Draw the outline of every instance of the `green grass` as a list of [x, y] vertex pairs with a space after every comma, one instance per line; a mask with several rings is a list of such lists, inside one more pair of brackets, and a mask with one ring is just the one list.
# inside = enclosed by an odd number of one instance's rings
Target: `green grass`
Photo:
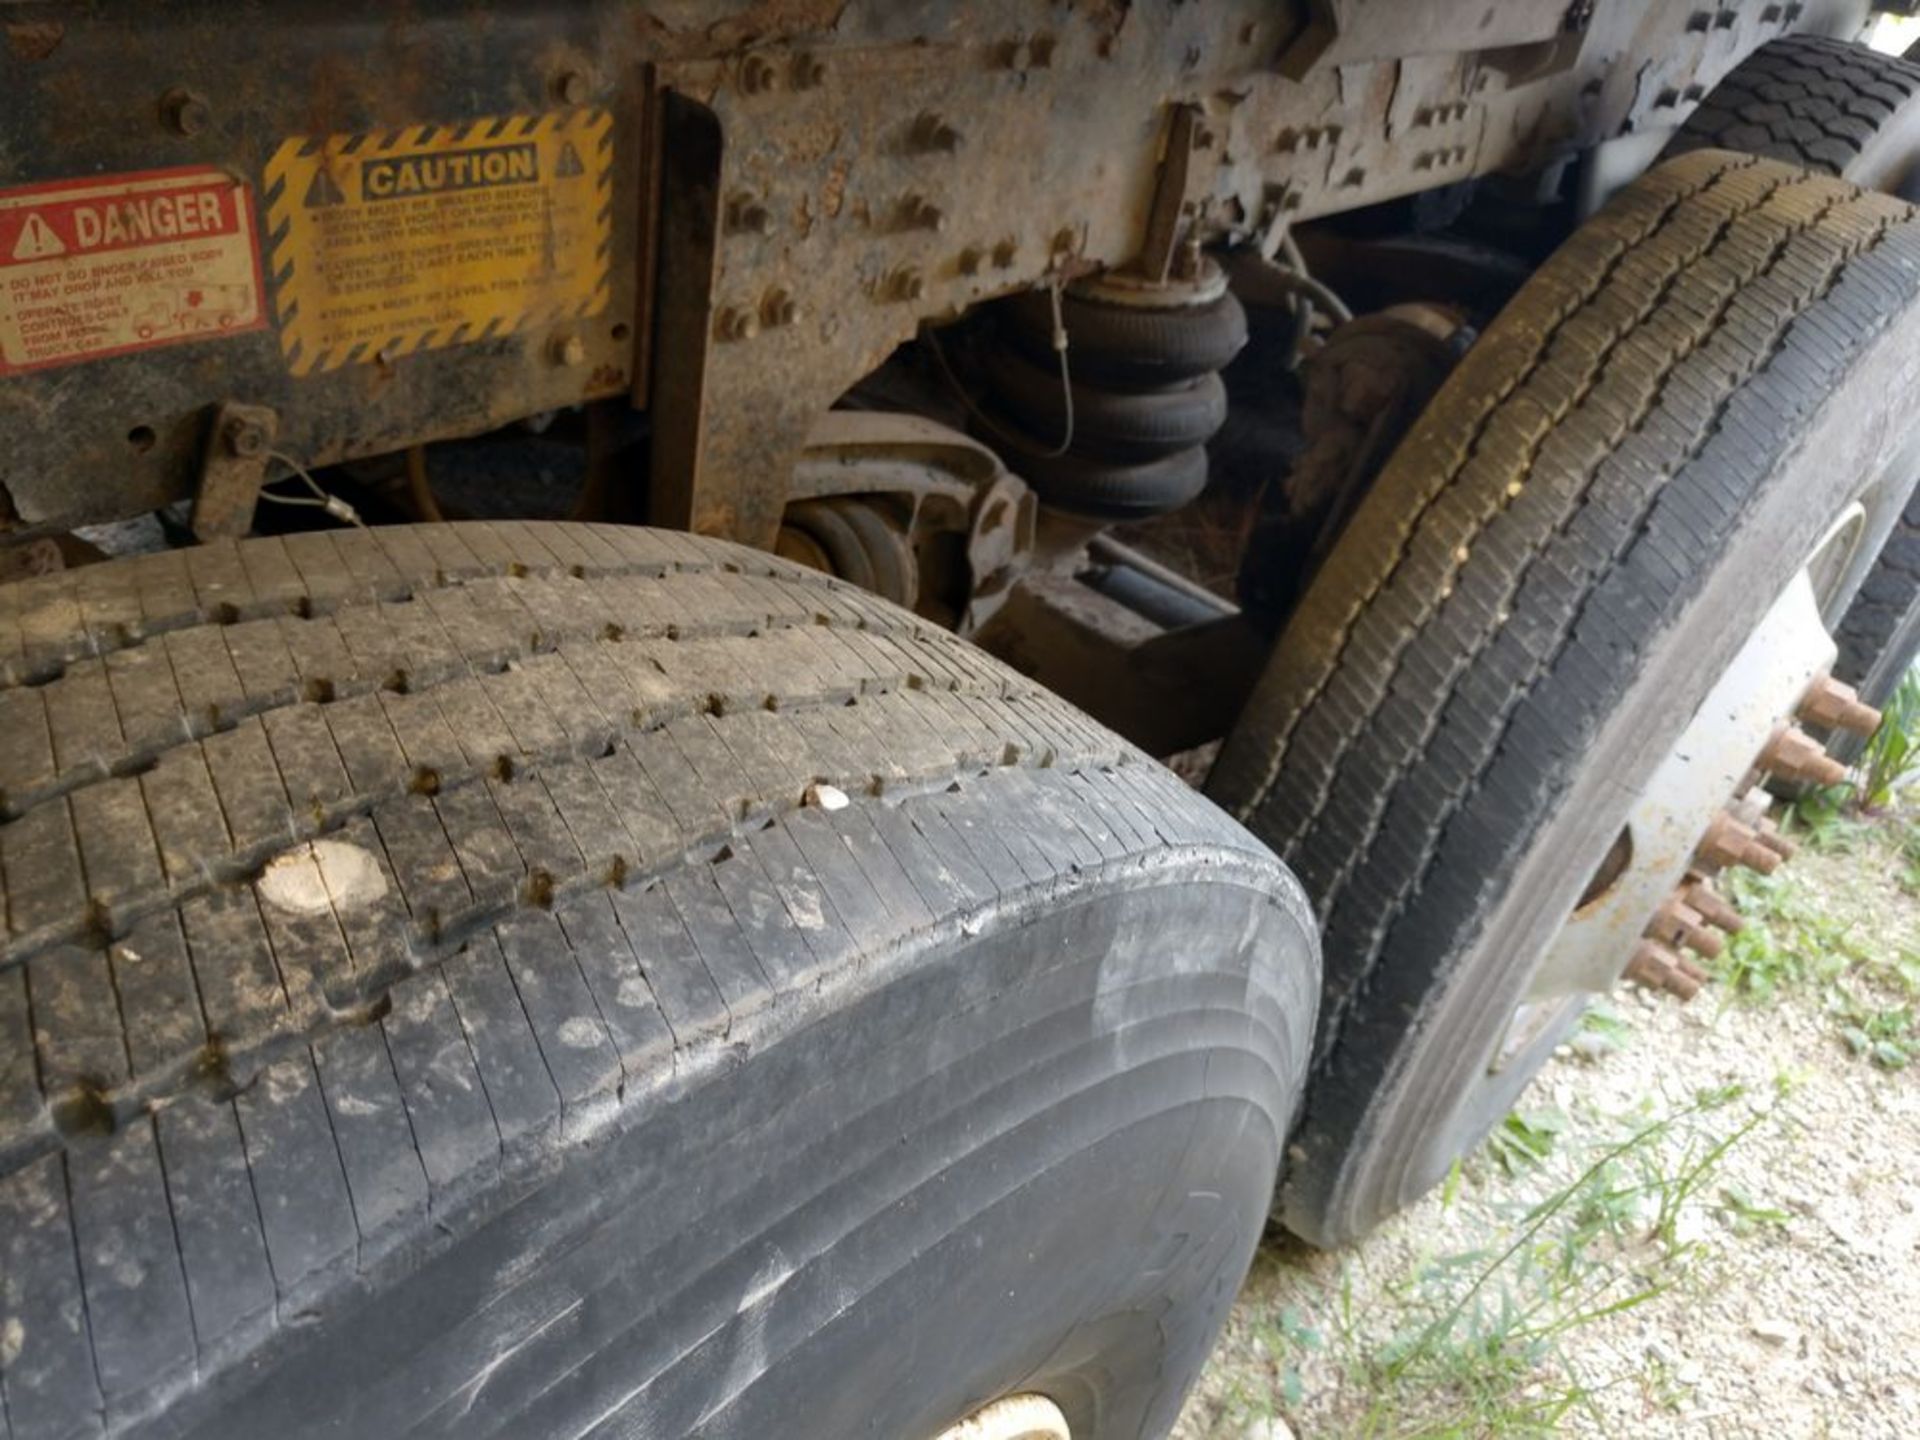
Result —
[[[1854, 923], [1836, 919], [1811, 903], [1789, 871], [1772, 877], [1738, 876], [1732, 883], [1732, 895], [1750, 922], [1711, 966], [1730, 1003], [1770, 1004], [1784, 988], [1814, 992], [1848, 1050], [1882, 1070], [1903, 1070], [1920, 1050], [1920, 956], [1902, 951], [1889, 959], [1877, 950]], [[1902, 854], [1911, 839], [1901, 837]]]
[[[1659, 1392], [1644, 1366], [1588, 1384], [1568, 1360], [1584, 1328], [1657, 1299], [1689, 1275], [1694, 1245], [1683, 1233], [1683, 1214], [1718, 1215], [1733, 1229], [1776, 1223], [1780, 1214], [1716, 1181], [1727, 1153], [1772, 1114], [1733, 1116], [1740, 1089], [1729, 1087], [1704, 1093], [1662, 1115], [1649, 1105], [1610, 1121], [1606, 1138], [1583, 1137], [1557, 1112], [1516, 1112], [1473, 1162], [1482, 1175], [1502, 1177], [1480, 1196], [1498, 1217], [1484, 1246], [1424, 1255], [1380, 1287], [1363, 1313], [1354, 1298], [1354, 1277], [1367, 1263], [1364, 1253], [1344, 1257], [1337, 1277], [1315, 1300], [1286, 1304], [1251, 1321], [1250, 1336], [1265, 1361], [1266, 1385], [1239, 1384], [1227, 1394], [1216, 1436], [1239, 1435], [1251, 1421], [1297, 1411], [1308, 1386], [1332, 1383], [1359, 1402], [1332, 1427], [1316, 1426], [1314, 1436], [1361, 1440], [1524, 1440], [1556, 1434], [1568, 1414], [1592, 1406], [1597, 1386], [1628, 1385]], [[1510, 1188], [1542, 1191], [1532, 1198], [1502, 1195]], [[1458, 1167], [1447, 1186], [1456, 1196], [1463, 1182]]]
[[1870, 739], [1860, 760], [1858, 785], [1860, 806], [1870, 812], [1882, 811], [1892, 804], [1902, 783], [1920, 769], [1920, 669], [1909, 669], [1884, 707], [1882, 723]]

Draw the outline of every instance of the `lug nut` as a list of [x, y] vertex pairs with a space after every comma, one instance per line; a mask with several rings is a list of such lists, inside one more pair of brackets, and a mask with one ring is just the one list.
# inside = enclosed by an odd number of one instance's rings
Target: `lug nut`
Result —
[[1647, 987], [1666, 990], [1684, 1002], [1692, 999], [1698, 992], [1704, 980], [1704, 973], [1655, 940], [1643, 940], [1634, 952], [1624, 972], [1627, 977]]
[[1787, 725], [1777, 730], [1757, 761], [1760, 769], [1784, 779], [1822, 786], [1838, 784], [1845, 779], [1847, 768], [1826, 753], [1824, 747], [1797, 726]]
[[1776, 823], [1770, 818], [1761, 820], [1755, 832], [1758, 843], [1772, 851], [1782, 860], [1790, 860], [1797, 852], [1798, 844], [1781, 833]]
[[1646, 937], [1671, 946], [1682, 945], [1708, 958], [1714, 958], [1723, 952], [1724, 942], [1706, 923], [1702, 915], [1676, 894], [1656, 911], [1652, 921], [1643, 933]]
[[1704, 878], [1695, 878], [1680, 891], [1680, 899], [1689, 908], [1698, 914], [1710, 925], [1728, 934], [1739, 934], [1745, 927], [1745, 920], [1734, 907], [1715, 892]]
[[1882, 718], [1878, 710], [1859, 701], [1857, 692], [1853, 687], [1834, 680], [1830, 675], [1823, 675], [1814, 681], [1802, 699], [1797, 713], [1799, 719], [1829, 728], [1842, 730], [1868, 738], [1878, 729]]
[[1783, 857], [1760, 840], [1756, 831], [1723, 811], [1711, 821], [1695, 853], [1696, 862], [1711, 868], [1743, 866], [1768, 875], [1777, 869]]

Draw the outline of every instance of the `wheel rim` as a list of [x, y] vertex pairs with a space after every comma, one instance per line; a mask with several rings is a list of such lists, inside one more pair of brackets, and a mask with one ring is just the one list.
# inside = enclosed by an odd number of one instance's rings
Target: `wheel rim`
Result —
[[1071, 1440], [1071, 1433], [1064, 1415], [1052, 1401], [1041, 1395], [1026, 1394], [1001, 1399], [941, 1432], [935, 1440]]
[[[1723, 673], [1648, 781], [1585, 892], [1545, 951], [1489, 1065], [1488, 1081], [1528, 1075], [1541, 1050], [1559, 1043], [1593, 997], [1614, 988], [1624, 974], [1690, 999], [1705, 972], [1675, 953], [1682, 944], [1709, 958], [1720, 946], [1712, 930], [1738, 928], [1727, 908], [1716, 906], [1700, 852], [1717, 822], [1728, 835], [1752, 834], [1752, 843], [1778, 859], [1792, 848], [1764, 827], [1764, 803], [1748, 798], [1765, 773], [1777, 773], [1789, 748], [1780, 739], [1807, 697], [1822, 681], [1838, 652], [1828, 626], [1862, 540], [1865, 510], [1855, 502], [1830, 525]], [[1755, 851], [1748, 857], [1770, 870], [1776, 862]], [[1730, 815], [1742, 829], [1732, 832], [1719, 818]]]

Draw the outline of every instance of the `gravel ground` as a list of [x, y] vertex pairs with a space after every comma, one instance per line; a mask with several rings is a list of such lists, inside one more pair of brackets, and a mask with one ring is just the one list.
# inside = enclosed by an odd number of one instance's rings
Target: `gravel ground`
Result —
[[1507, 1126], [1444, 1187], [1347, 1254], [1317, 1254], [1276, 1233], [1261, 1254], [1216, 1356], [1181, 1420], [1176, 1440], [1351, 1436], [1920, 1437], [1920, 1063], [1893, 1069], [1913, 1043], [1920, 962], [1920, 871], [1901, 845], [1913, 824], [1891, 819], [1869, 829], [1842, 825], [1816, 854], [1809, 848], [1745, 901], [1748, 914], [1765, 913], [1722, 962], [1722, 980], [1687, 1007], [1627, 989], [1540, 1076]]

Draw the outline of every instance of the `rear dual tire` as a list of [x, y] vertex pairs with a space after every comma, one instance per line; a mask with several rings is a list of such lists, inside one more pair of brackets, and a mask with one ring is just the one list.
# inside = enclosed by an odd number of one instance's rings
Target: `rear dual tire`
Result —
[[1517, 1053], [1495, 1061], [1546, 950], [1619, 833], [1627, 808], [1813, 543], [1859, 501], [1859, 542], [1827, 589], [1833, 623], [1913, 486], [1920, 365], [1920, 231], [1901, 204], [1772, 163], [1705, 151], [1667, 163], [1627, 188], [1536, 273], [1470, 351], [1383, 471], [1293, 614], [1209, 781], [1209, 790], [1295, 867], [1323, 922], [1325, 971], [1314, 1075], [1282, 1188], [1285, 1223], [1322, 1246], [1354, 1240], [1437, 1181], [1495, 1125], [1580, 1012], [1577, 994]]

